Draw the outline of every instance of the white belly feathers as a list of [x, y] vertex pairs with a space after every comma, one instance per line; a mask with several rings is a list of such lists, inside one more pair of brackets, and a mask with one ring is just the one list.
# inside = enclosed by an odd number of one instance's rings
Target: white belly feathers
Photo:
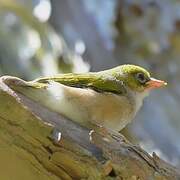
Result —
[[58, 111], [64, 115], [72, 120], [84, 125], [88, 122], [94, 123], [105, 127], [114, 130], [119, 131], [131, 121], [135, 114], [137, 110], [133, 105], [133, 101], [130, 103], [130, 99], [125, 96], [116, 95], [111, 93], [99, 93], [91, 89], [87, 89], [75, 88], [63, 85], [58, 83], [52, 82], [48, 88], [49, 92], [59, 101], [59, 107]]

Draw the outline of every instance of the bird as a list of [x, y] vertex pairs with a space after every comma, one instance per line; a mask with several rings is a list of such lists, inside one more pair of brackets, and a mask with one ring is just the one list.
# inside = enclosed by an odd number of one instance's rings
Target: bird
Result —
[[117, 132], [121, 131], [128, 124], [132, 121], [137, 113], [141, 107], [143, 103], [144, 98], [149, 95], [149, 92], [153, 89], [159, 88], [168, 84], [164, 81], [153, 78], [147, 70], [139, 66], [130, 64], [124, 64], [110, 69], [97, 72], [77, 73], [72, 73], [60, 74], [48, 77], [42, 77], [35, 80], [34, 79], [34, 83], [46, 84], [48, 90], [54, 93], [58, 101], [60, 101], [61, 106], [57, 108], [59, 108], [59, 112], [63, 114], [64, 116], [77, 123], [88, 128], [95, 125], [107, 129]]

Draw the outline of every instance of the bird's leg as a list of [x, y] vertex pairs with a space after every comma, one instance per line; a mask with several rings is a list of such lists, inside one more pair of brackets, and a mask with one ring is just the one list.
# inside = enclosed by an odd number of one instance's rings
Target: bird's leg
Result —
[[90, 133], [91, 134], [94, 132], [98, 133], [102, 136], [105, 137], [109, 135], [110, 135], [110, 133], [108, 129], [103, 126], [102, 126], [98, 124], [91, 123], [89, 126], [91, 130]]
[[[97, 143], [99, 147], [99, 144], [103, 150], [104, 149], [103, 145], [105, 144], [103, 143], [98, 143], [98, 140], [97, 140], [96, 136], [100, 136], [103, 140], [104, 141], [105, 141], [109, 142], [110, 138], [111, 138], [110, 133], [105, 127], [95, 124], [91, 124], [90, 127], [91, 125], [91, 131], [89, 132], [90, 140], [93, 143], [97, 145]], [[112, 169], [112, 165], [111, 160], [102, 160], [104, 161], [100, 161], [102, 165], [103, 173], [106, 176], [111, 172], [113, 168]]]
[[94, 138], [96, 135], [96, 133], [100, 135], [103, 140], [107, 142], [114, 141], [121, 143], [126, 143], [124, 142], [128, 143], [129, 142], [122, 134], [117, 131], [112, 130], [98, 124], [92, 124], [92, 123], [87, 126], [90, 127], [91, 131], [89, 133], [91, 143], [92, 142], [96, 141], [96, 138]]

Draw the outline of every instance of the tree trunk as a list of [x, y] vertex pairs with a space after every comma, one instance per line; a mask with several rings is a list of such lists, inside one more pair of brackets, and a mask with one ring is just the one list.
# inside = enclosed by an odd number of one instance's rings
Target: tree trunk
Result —
[[47, 89], [43, 87], [36, 88], [28, 85], [28, 83], [20, 79], [12, 77], [5, 76], [0, 79], [0, 154], [1, 163], [0, 164], [0, 176], [2, 180], [11, 179], [15, 180], [24, 179], [36, 180], [43, 179], [51, 179], [49, 180], [63, 179], [67, 180], [72, 179], [120, 179], [139, 180], [158, 179], [169, 180], [180, 179], [180, 175], [179, 170], [162, 160], [154, 154], [151, 156], [139, 147], [134, 145], [129, 142], [120, 134], [111, 134], [106, 137], [101, 131], [91, 131], [79, 125], [64, 117], [56, 111], [51, 109], [43, 99], [52, 100], [55, 107], [57, 99], [48, 96]]

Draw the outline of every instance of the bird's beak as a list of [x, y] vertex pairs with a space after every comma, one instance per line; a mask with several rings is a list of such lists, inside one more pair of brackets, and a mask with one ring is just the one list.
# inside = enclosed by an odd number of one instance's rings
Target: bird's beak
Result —
[[150, 81], [147, 82], [147, 89], [150, 89], [159, 88], [167, 85], [168, 84], [164, 81], [153, 78], [150, 78]]

